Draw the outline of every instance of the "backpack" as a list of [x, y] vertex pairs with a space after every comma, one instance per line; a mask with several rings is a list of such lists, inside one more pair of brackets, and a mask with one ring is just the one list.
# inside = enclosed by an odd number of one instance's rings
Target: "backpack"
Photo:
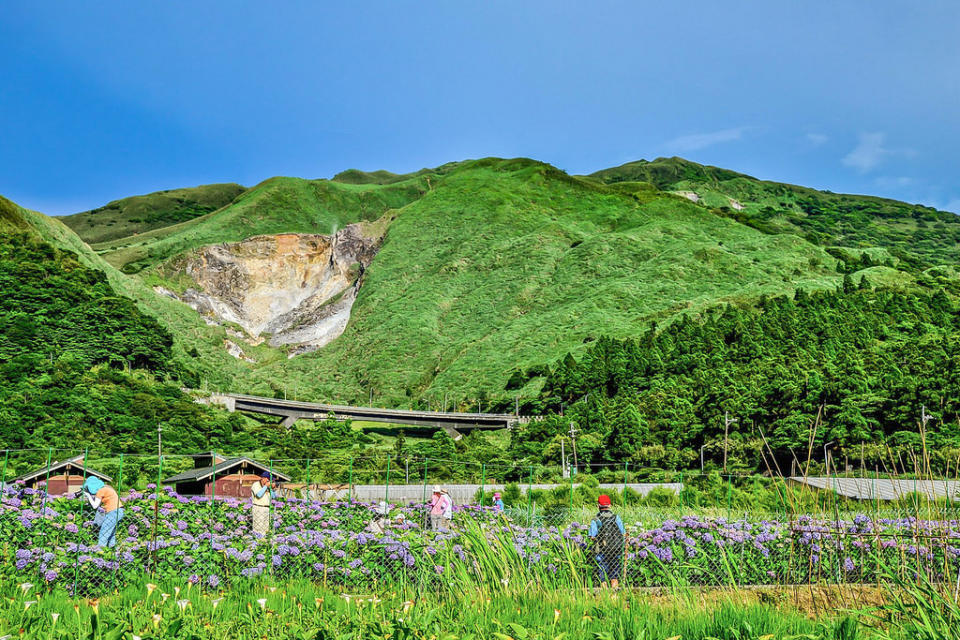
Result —
[[623, 552], [624, 538], [617, 524], [617, 516], [613, 513], [609, 511], [600, 511], [596, 518], [599, 523], [595, 544], [595, 549], [597, 553], [606, 557], [615, 557]]

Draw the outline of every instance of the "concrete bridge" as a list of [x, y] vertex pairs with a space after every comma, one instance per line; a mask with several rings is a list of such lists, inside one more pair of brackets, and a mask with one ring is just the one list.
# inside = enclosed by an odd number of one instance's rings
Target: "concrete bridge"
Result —
[[209, 402], [223, 405], [229, 410], [271, 415], [283, 418], [282, 423], [288, 427], [299, 419], [324, 420], [331, 414], [337, 419], [349, 418], [358, 420], [442, 428], [455, 439], [462, 437], [460, 432], [476, 429], [498, 429], [507, 428], [522, 422], [527, 422], [525, 418], [510, 414], [439, 412], [323, 404], [237, 394], [213, 394]]

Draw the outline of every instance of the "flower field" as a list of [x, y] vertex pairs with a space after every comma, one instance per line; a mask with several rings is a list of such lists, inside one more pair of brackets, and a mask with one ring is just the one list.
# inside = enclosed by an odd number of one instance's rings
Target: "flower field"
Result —
[[[95, 515], [80, 498], [51, 498], [39, 491], [15, 486], [4, 489], [0, 519], [0, 579], [93, 598], [148, 579], [188, 584], [199, 590], [219, 590], [271, 580], [302, 579], [336, 590], [391, 590], [405, 586], [456, 589], [478, 584], [521, 590], [532, 584], [546, 588], [591, 587], [595, 582], [592, 543], [587, 535], [588, 523], [569, 522], [563, 526], [526, 527], [484, 507], [458, 507], [450, 531], [426, 531], [424, 505], [396, 506], [390, 514], [394, 521], [380, 532], [366, 529], [375, 515], [371, 505], [344, 502], [324, 503], [294, 499], [274, 501], [272, 533], [264, 537], [252, 531], [248, 500], [179, 496], [171, 489], [127, 492], [115, 549], [96, 548]], [[960, 527], [956, 521], [905, 519], [874, 520], [862, 515], [845, 522], [804, 516], [782, 521], [686, 517], [664, 521], [657, 527], [628, 526], [620, 577], [623, 585], [641, 587], [878, 582], [882, 573], [940, 581], [954, 579], [960, 566]]]

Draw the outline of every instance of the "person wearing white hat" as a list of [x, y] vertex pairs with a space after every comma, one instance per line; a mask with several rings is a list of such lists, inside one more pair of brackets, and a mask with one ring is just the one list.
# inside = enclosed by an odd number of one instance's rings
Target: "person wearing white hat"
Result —
[[430, 519], [430, 528], [435, 531], [446, 528], [444, 520], [449, 520], [448, 511], [452, 509], [452, 503], [446, 491], [439, 486], [433, 487], [433, 494], [431, 499], [429, 515]]

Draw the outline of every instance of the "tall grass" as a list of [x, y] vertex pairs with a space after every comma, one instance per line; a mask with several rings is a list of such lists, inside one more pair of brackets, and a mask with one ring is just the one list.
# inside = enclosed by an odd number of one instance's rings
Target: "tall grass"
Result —
[[428, 639], [554, 640], [582, 638], [597, 640], [774, 640], [851, 640], [866, 638], [852, 621], [843, 619], [811, 620], [797, 611], [733, 598], [692, 608], [687, 601], [668, 598], [655, 601], [628, 594], [552, 592], [513, 593], [485, 590], [445, 593], [336, 594], [310, 582], [294, 581], [234, 590], [223, 594], [203, 594], [185, 585], [160, 584], [132, 587], [115, 596], [96, 601], [38, 597], [31, 589], [8, 584], [0, 587], [0, 635], [41, 639], [86, 638], [92, 640], [210, 638], [251, 640], [255, 638], [367, 639]]

